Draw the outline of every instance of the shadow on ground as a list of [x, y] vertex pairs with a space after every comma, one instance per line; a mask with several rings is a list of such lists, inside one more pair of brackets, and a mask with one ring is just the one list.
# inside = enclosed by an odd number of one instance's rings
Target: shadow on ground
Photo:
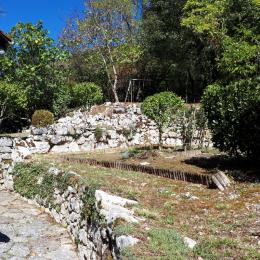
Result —
[[228, 175], [232, 176], [235, 181], [242, 182], [247, 182], [260, 183], [260, 160], [253, 161], [242, 158], [233, 158], [229, 156], [225, 155], [204, 155], [202, 156], [195, 156], [191, 158], [183, 160], [187, 164], [194, 165], [205, 169], [210, 172], [214, 173], [218, 170], [220, 170], [228, 173]]

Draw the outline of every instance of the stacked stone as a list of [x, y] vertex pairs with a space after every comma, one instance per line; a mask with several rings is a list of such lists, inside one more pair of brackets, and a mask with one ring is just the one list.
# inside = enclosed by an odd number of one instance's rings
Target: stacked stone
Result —
[[[158, 144], [159, 138], [159, 133], [155, 123], [142, 114], [140, 108], [137, 104], [110, 103], [106, 103], [101, 106], [94, 106], [90, 112], [78, 111], [74, 111], [71, 115], [61, 118], [54, 124], [45, 128], [31, 128], [31, 135], [26, 138], [7, 138], [9, 137], [0, 138], [2, 143], [0, 154], [0, 160], [13, 160], [18, 161], [27, 157], [35, 153], [46, 153], [51, 152], [58, 153], [71, 152], [90, 151], [96, 149], [106, 149], [120, 147], [124, 148], [136, 145], [149, 145]], [[182, 141], [180, 131], [180, 127], [176, 126], [165, 130], [163, 137], [163, 145], [176, 146], [182, 146]], [[208, 147], [212, 145], [210, 139], [209, 132], [202, 144]], [[193, 145], [196, 149], [200, 143], [199, 137], [195, 135]], [[99, 131], [99, 136], [97, 136], [97, 128]], [[102, 107], [102, 111], [97, 111]]]
[[8, 173], [13, 162], [12, 157], [12, 155], [14, 147], [14, 142], [12, 138], [5, 137], [1, 137], [0, 140], [0, 185], [3, 185], [12, 186], [12, 178]]
[[[124, 235], [122, 236], [117, 236], [113, 231], [113, 226], [116, 220], [122, 219], [130, 223], [137, 223], [143, 219], [136, 217], [133, 212], [129, 207], [137, 204], [136, 201], [126, 199], [116, 196], [111, 195], [103, 191], [99, 190], [95, 190], [95, 207], [91, 209], [97, 213], [93, 219], [86, 219], [83, 214], [84, 201], [82, 200], [85, 191], [87, 187], [83, 185], [67, 186], [67, 189], [62, 191], [57, 188], [54, 188], [53, 195], [53, 204], [46, 205], [44, 197], [40, 199], [36, 194], [31, 200], [27, 200], [30, 204], [34, 204], [41, 207], [44, 211], [48, 213], [59, 223], [66, 227], [72, 238], [78, 245], [80, 259], [107, 259], [112, 257], [114, 259], [120, 259], [120, 251], [126, 247], [132, 246], [138, 242], [139, 240], [131, 236]], [[55, 174], [53, 175], [64, 174], [58, 169], [50, 166], [48, 174]], [[7, 187], [7, 178], [12, 176], [8, 174], [11, 170], [7, 170], [5, 178], [3, 178], [5, 187]], [[70, 172], [70, 176], [74, 175], [74, 179], [77, 178], [80, 180], [80, 176], [74, 172]], [[9, 189], [13, 189], [13, 178], [8, 183]], [[40, 176], [37, 182], [40, 186], [42, 180]], [[12, 144], [5, 141], [5, 146]], [[104, 217], [96, 217], [99, 215]], [[3, 145], [3, 140], [1, 144]]]
[[[159, 133], [155, 123], [142, 114], [139, 105], [135, 104], [113, 103], [105, 103], [103, 106], [94, 106], [90, 112], [78, 111], [74, 111], [72, 114], [60, 119], [50, 127], [38, 129], [32, 127], [32, 140], [35, 144], [37, 150], [54, 152], [58, 153], [67, 152], [72, 152], [89, 151], [95, 149], [103, 149], [119, 147], [126, 147], [136, 145], [145, 145], [158, 144], [159, 138]], [[182, 142], [180, 126], [173, 126], [165, 131], [162, 137], [164, 145], [175, 146], [181, 146]], [[193, 147], [197, 147], [200, 143], [199, 137], [197, 132], [193, 142]], [[210, 134], [202, 141], [206, 147], [210, 145]], [[98, 128], [102, 135], [97, 138], [96, 134]], [[102, 108], [101, 112], [97, 108]]]

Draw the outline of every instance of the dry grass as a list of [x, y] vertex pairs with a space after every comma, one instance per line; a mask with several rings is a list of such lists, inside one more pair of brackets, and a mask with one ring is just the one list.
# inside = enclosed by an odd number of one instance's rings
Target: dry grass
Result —
[[[260, 183], [234, 182], [231, 188], [225, 192], [213, 189], [208, 189], [201, 185], [182, 182], [135, 172], [130, 172], [96, 167], [75, 163], [67, 163], [62, 161], [59, 155], [36, 156], [34, 159], [56, 164], [59, 167], [79, 173], [91, 183], [98, 184], [100, 188], [108, 192], [131, 199], [136, 199], [140, 205], [135, 209], [136, 213], [147, 219], [135, 227], [123, 226], [118, 228], [121, 232], [131, 230], [131, 233], [142, 241], [132, 249], [125, 252], [125, 259], [198, 259], [198, 255], [206, 259], [260, 259], [259, 233], [260, 229]], [[160, 161], [157, 157], [149, 158], [152, 164], [161, 163], [166, 167], [182, 167], [205, 173], [208, 169], [187, 164], [183, 158], [173, 158], [175, 162], [167, 161]], [[199, 245], [192, 251], [184, 248], [177, 235], [187, 236], [197, 241]], [[118, 155], [99, 152], [84, 155], [100, 159], [114, 159]], [[173, 253], [171, 242], [179, 246]]]

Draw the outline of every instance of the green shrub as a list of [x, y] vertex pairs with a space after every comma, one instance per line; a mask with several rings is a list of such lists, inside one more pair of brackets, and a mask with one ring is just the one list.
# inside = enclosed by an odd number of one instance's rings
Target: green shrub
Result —
[[155, 122], [158, 128], [159, 132], [159, 143], [161, 146], [162, 142], [162, 138], [163, 129], [169, 127], [172, 122], [176, 117], [179, 111], [183, 108], [184, 102], [182, 99], [175, 94], [171, 92], [162, 92], [151, 96], [147, 97], [144, 101], [141, 107], [142, 113], [144, 114]]
[[28, 102], [26, 94], [24, 90], [17, 84], [11, 84], [5, 81], [0, 81], [0, 131], [15, 131], [25, 124], [26, 123], [21, 120], [21, 118], [23, 118], [26, 113]]
[[232, 83], [226, 86], [215, 84], [208, 87], [203, 97], [203, 106], [209, 123], [209, 127], [212, 132], [214, 145], [222, 151], [227, 152], [232, 155], [243, 155], [256, 158], [260, 156], [260, 89], [256, 82], [249, 80], [240, 80], [240, 81]]
[[54, 116], [50, 111], [46, 110], [36, 110], [33, 115], [32, 118], [32, 125], [36, 127], [45, 127], [54, 123]]
[[103, 135], [103, 130], [101, 128], [97, 127], [95, 130], [94, 135], [95, 135], [95, 139], [99, 142], [101, 139]]
[[[177, 125], [181, 127], [180, 132], [182, 140], [184, 150], [190, 150], [192, 147], [192, 143], [195, 137], [199, 142], [199, 148], [203, 148], [203, 143], [207, 128], [207, 120], [204, 113], [203, 109], [198, 109], [194, 107], [189, 107], [191, 108], [187, 108], [183, 109], [182, 116], [181, 114], [180, 119]], [[176, 131], [178, 130], [177, 128]]]
[[102, 90], [100, 87], [93, 83], [79, 83], [72, 87], [72, 107], [83, 107], [88, 109], [93, 105], [101, 103], [103, 99], [103, 95]]

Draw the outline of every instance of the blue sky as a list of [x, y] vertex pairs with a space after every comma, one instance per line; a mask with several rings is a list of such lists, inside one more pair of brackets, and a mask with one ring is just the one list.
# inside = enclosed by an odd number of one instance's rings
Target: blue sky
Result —
[[84, 7], [84, 0], [0, 0], [0, 10], [5, 12], [5, 14], [0, 16], [0, 29], [8, 33], [12, 27], [18, 22], [30, 22], [35, 23], [39, 20], [42, 20], [46, 29], [50, 32], [50, 36], [56, 40], [57, 40], [60, 33], [66, 22], [66, 18], [77, 11], [82, 11]]

